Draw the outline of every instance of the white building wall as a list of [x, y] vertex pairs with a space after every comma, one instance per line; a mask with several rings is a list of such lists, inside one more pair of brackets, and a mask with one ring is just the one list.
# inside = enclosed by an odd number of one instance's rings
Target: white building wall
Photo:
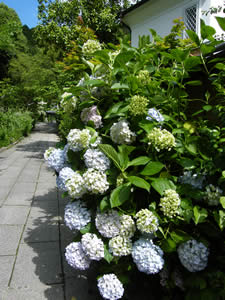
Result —
[[185, 9], [197, 3], [198, 11], [198, 20], [197, 29], [198, 35], [200, 32], [200, 18], [204, 19], [207, 25], [213, 26], [217, 31], [218, 33], [222, 33], [215, 19], [214, 15], [203, 16], [202, 13], [204, 10], [208, 10], [212, 6], [216, 6], [221, 5], [223, 8], [223, 0], [216, 0], [216, 5], [215, 4], [215, 0], [154, 0], [150, 0], [136, 9], [127, 14], [124, 18], [124, 22], [131, 28], [131, 38], [132, 46], [138, 47], [138, 42], [139, 36], [146, 35], [150, 35], [149, 29], [151, 28], [155, 30], [161, 37], [168, 35], [173, 25], [173, 20], [182, 17], [183, 19]]

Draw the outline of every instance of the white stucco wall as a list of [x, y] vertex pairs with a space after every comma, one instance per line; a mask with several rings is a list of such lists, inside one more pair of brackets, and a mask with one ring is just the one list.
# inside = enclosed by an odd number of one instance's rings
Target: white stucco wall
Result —
[[[214, 0], [150, 0], [149, 1], [127, 14], [122, 20], [131, 28], [131, 38], [132, 46], [138, 46], [138, 40], [140, 35], [150, 35], [149, 28], [153, 29], [162, 37], [170, 33], [170, 31], [173, 25], [173, 20], [180, 17], [184, 17], [184, 12], [186, 8], [191, 6], [197, 3], [199, 20], [198, 21], [198, 27], [197, 31], [200, 32], [200, 18], [204, 19], [207, 25], [213, 26], [217, 31], [220, 35], [222, 33], [215, 19], [214, 15], [203, 16], [201, 11], [207, 10], [211, 7], [220, 5], [223, 6], [223, 0], [216, 0], [216, 5]], [[222, 12], [220, 15], [222, 16]]]

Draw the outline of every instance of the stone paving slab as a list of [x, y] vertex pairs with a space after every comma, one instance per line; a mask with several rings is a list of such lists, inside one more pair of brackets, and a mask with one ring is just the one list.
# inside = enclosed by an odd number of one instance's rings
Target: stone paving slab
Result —
[[59, 246], [57, 242], [48, 242], [44, 243], [40, 243], [20, 244], [20, 250], [18, 254], [14, 270], [10, 287], [18, 289], [21, 288], [25, 288], [37, 290], [42, 289], [44, 285], [50, 285], [54, 284], [63, 283], [62, 276], [62, 272], [60, 258]]
[[34, 198], [34, 194], [30, 192], [26, 192], [26, 190], [24, 193], [18, 192], [11, 192], [7, 198], [4, 203], [5, 206], [31, 206], [32, 202]]
[[[15, 260], [15, 256], [0, 256], [0, 291], [4, 288], [6, 288], [8, 285], [12, 271], [14, 262]], [[0, 300], [1, 298], [1, 291], [0, 293]]]
[[9, 225], [24, 225], [26, 221], [27, 216], [29, 212], [30, 207], [16, 206], [4, 206], [0, 208], [0, 225], [4, 225], [2, 224]]
[[64, 295], [63, 286], [61, 285], [50, 286], [46, 286], [42, 285], [44, 286], [39, 290], [24, 289], [16, 289], [8, 288], [10, 289], [1, 290], [0, 300], [51, 300], [62, 300], [64, 299]]
[[0, 255], [15, 255], [20, 239], [23, 228], [23, 225], [0, 225]]
[[22, 241], [20, 242], [25, 243], [44, 242], [60, 241], [59, 240], [59, 235], [58, 222], [51, 221], [38, 224], [38, 223], [31, 224], [30, 220], [27, 225], [23, 234]]

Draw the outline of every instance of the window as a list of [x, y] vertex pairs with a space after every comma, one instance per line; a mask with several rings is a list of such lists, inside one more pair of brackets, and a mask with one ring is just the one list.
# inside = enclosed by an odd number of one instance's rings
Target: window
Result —
[[[186, 8], [184, 14], [184, 21], [186, 29], [191, 30], [195, 32], [197, 32], [197, 5], [195, 4], [190, 7]], [[185, 32], [184, 34], [184, 38], [188, 38], [188, 36]]]

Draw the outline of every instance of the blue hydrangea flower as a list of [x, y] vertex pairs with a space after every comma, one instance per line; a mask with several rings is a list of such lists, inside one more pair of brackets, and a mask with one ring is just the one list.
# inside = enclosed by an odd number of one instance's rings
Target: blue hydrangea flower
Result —
[[162, 122], [164, 121], [164, 117], [161, 115], [159, 111], [154, 108], [150, 108], [148, 111], [147, 115], [148, 114], [148, 116], [146, 118], [146, 120], [153, 121]]

